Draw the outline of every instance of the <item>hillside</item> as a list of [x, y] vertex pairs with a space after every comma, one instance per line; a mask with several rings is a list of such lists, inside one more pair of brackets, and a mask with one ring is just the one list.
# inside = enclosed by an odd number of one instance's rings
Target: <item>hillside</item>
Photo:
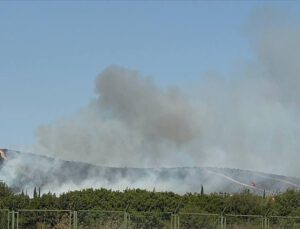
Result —
[[91, 187], [98, 188], [102, 187], [115, 190], [123, 190], [127, 188], [138, 188], [150, 190], [165, 191], [171, 191], [182, 194], [188, 192], [200, 192], [202, 184], [206, 193], [215, 192], [227, 192], [234, 193], [245, 189], [249, 189], [256, 194], [262, 195], [265, 189], [266, 194], [270, 194], [284, 191], [288, 189], [299, 189], [300, 185], [300, 178], [295, 178], [244, 170], [223, 168], [199, 167], [165, 168], [118, 168], [97, 166], [80, 162], [66, 161], [38, 155], [10, 150], [2, 150], [0, 169], [0, 179], [16, 190], [30, 190], [34, 187], [41, 187], [42, 191], [46, 192], [50, 191], [59, 193], [77, 189], [87, 188]]

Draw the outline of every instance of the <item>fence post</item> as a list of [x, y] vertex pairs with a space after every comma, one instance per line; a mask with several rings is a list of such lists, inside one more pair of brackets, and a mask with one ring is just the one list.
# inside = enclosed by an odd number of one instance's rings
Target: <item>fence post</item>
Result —
[[14, 227], [15, 221], [15, 214], [14, 209], [11, 214], [12, 214], [12, 229], [15, 229], [15, 225]]
[[226, 229], [226, 215], [225, 217], [222, 213], [221, 218], [221, 229]]
[[10, 229], [10, 217], [11, 213], [12, 212], [8, 211], [7, 225], [7, 229]]
[[14, 213], [16, 214], [16, 228], [19, 229], [19, 212]]
[[269, 219], [266, 217], [264, 217], [264, 218], [263, 222], [264, 220], [263, 229], [269, 229]]
[[220, 221], [220, 229], [223, 229], [223, 216], [221, 214]]
[[128, 212], [124, 211], [124, 229], [127, 229], [128, 227], [128, 218], [127, 213]]
[[73, 229], [77, 229], [78, 225], [77, 215], [77, 211], [73, 211]]
[[226, 217], [222, 214], [220, 218], [220, 228], [222, 229], [226, 229]]
[[73, 213], [70, 209], [69, 216], [69, 228], [72, 229], [73, 229], [72, 218]]
[[172, 214], [171, 219], [171, 229], [179, 229], [179, 215], [177, 214]]

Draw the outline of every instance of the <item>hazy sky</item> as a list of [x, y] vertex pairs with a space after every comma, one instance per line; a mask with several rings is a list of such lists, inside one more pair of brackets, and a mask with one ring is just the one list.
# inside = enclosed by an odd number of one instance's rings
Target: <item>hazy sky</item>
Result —
[[243, 34], [243, 28], [253, 9], [266, 6], [285, 9], [300, 13], [300, 2], [245, 1], [209, 2], [202, 1], [180, 2], [144, 2], [131, 1], [127, 2], [97, 2], [45, 1], [41, 2], [29, 1], [4, 2], [0, 1], [0, 147], [23, 149], [35, 142], [34, 134], [37, 127], [71, 115], [88, 103], [95, 95], [95, 77], [108, 66], [114, 64], [138, 70], [141, 74], [151, 76], [160, 87], [175, 85], [188, 90], [188, 85], [200, 79], [202, 74], [210, 71], [219, 72], [228, 78], [239, 60], [251, 60], [253, 56], [248, 40]]

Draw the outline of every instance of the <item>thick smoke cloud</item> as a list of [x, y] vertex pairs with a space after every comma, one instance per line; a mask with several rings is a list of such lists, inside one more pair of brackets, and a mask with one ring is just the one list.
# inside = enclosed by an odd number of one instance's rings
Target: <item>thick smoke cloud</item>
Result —
[[153, 83], [151, 79], [140, 76], [137, 72], [119, 67], [109, 67], [100, 74], [96, 82], [96, 91], [99, 97], [72, 119], [68, 120], [61, 120], [53, 125], [43, 126], [38, 129], [39, 151], [54, 152], [61, 152], [59, 156], [63, 158], [90, 162], [103, 165], [118, 166], [161, 166], [173, 157], [174, 152], [178, 152], [186, 145], [199, 135], [199, 129], [197, 112], [178, 89], [171, 89], [163, 90], [159, 88]]
[[97, 98], [72, 118], [60, 120], [53, 124], [41, 126], [37, 131], [37, 142], [33, 151], [57, 156], [64, 159], [85, 161], [100, 165], [147, 167], [176, 166], [213, 166], [243, 168], [299, 176], [300, 144], [298, 137], [300, 133], [300, 118], [299, 114], [300, 94], [299, 90], [300, 80], [300, 25], [291, 19], [279, 20], [279, 14], [271, 10], [261, 9], [254, 12], [246, 31], [253, 49], [256, 59], [252, 61], [244, 62], [243, 66], [232, 66], [242, 70], [226, 80], [221, 76], [212, 79], [204, 76], [195, 91], [186, 96], [180, 88], [159, 88], [152, 79], [141, 75], [136, 71], [116, 66], [107, 67], [97, 78], [96, 83]]

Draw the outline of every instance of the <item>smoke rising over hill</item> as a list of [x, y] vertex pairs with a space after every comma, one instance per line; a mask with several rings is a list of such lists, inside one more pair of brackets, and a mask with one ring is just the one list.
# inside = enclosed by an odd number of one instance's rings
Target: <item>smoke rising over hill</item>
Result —
[[160, 88], [151, 77], [146, 77], [133, 70], [117, 66], [111, 66], [104, 70], [96, 79], [96, 98], [71, 118], [59, 120], [54, 123], [40, 126], [37, 131], [37, 141], [33, 151], [56, 156], [63, 159], [83, 161], [100, 165], [115, 166], [153, 167], [170, 166], [190, 166], [201, 165], [244, 168], [296, 176], [299, 174], [300, 144], [298, 138], [300, 131], [299, 105], [300, 101], [299, 85], [300, 81], [300, 30], [299, 23], [287, 16], [268, 9], [261, 9], [254, 11], [246, 31], [256, 60], [243, 62], [237, 67], [237, 71], [228, 79], [222, 76], [210, 77], [201, 75], [201, 81], [194, 91], [187, 93], [182, 88]]
[[95, 163], [108, 165], [135, 166], [139, 164], [143, 166], [149, 166], [155, 164], [163, 165], [163, 162], [172, 157], [173, 152], [176, 152], [197, 137], [199, 130], [196, 113], [187, 99], [183, 96], [179, 90], [171, 89], [164, 91], [159, 88], [152, 82], [150, 78], [144, 78], [134, 71], [119, 67], [108, 67], [98, 78], [96, 84], [96, 91], [99, 97], [91, 103], [72, 119], [68, 120], [62, 120], [52, 125], [41, 127], [38, 131], [38, 137], [40, 145], [45, 149], [54, 152], [59, 151], [63, 154], [59, 155], [67, 159], [82, 160]]
[[225, 169], [205, 167], [158, 168], [122, 168], [98, 166], [86, 163], [66, 161], [44, 156], [4, 149], [0, 150], [3, 154], [0, 157], [0, 180], [5, 182], [16, 191], [26, 190], [31, 194], [34, 187], [40, 187], [43, 193], [50, 191], [59, 194], [75, 189], [94, 188], [104, 188], [116, 190], [124, 190], [128, 188], [137, 188], [160, 191], [170, 191], [182, 194], [189, 192], [199, 192], [204, 185], [206, 193], [215, 192], [228, 192], [232, 193], [241, 191], [247, 189], [256, 194], [261, 195], [265, 193], [269, 195], [289, 189], [299, 189], [300, 185], [300, 179], [296, 178], [236, 169]]

